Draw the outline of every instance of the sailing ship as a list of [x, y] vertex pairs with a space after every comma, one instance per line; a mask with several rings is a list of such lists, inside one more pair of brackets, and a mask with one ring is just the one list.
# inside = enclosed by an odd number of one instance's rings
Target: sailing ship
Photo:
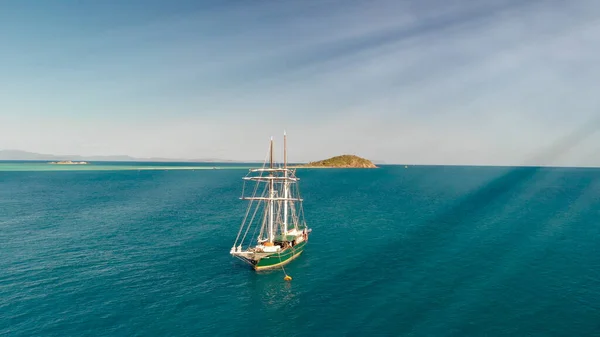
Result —
[[[247, 263], [256, 270], [262, 270], [279, 268], [297, 258], [304, 250], [312, 230], [307, 227], [304, 215], [298, 181], [294, 169], [288, 168], [287, 157], [287, 136], [284, 131], [283, 164], [275, 165], [273, 155], [274, 147], [273, 136], [270, 140], [267, 157], [261, 168], [250, 169], [244, 180], [241, 199], [249, 202], [236, 239], [230, 251], [231, 255]], [[245, 196], [247, 183], [254, 183], [250, 196]]]

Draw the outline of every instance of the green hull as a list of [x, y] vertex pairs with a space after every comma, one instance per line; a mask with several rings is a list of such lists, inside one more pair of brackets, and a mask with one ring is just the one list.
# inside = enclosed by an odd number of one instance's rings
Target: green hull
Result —
[[253, 266], [255, 270], [262, 270], [276, 268], [280, 267], [290, 262], [297, 257], [302, 253], [308, 241], [304, 241], [292, 247], [286, 248], [285, 250], [279, 253], [274, 253], [268, 256], [264, 257], [257, 261], [252, 261]]

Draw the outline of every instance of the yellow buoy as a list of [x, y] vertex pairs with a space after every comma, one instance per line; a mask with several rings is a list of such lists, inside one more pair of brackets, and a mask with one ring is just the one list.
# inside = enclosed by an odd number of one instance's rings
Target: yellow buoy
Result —
[[292, 279], [292, 277], [288, 275], [287, 274], [284, 278], [285, 281], [291, 281]]

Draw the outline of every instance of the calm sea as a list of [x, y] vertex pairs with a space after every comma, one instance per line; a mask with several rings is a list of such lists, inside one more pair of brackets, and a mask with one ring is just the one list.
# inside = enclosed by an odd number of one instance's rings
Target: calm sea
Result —
[[239, 198], [246, 167], [219, 164], [220, 169], [135, 169], [148, 164], [107, 165], [101, 170], [75, 168], [47, 171], [14, 162], [0, 170], [0, 336], [468, 336], [599, 336], [600, 328], [600, 169], [386, 166], [379, 169], [298, 169], [307, 221], [313, 232], [304, 254], [285, 268], [293, 280], [285, 283], [283, 271], [256, 273], [228, 254], [247, 206]]

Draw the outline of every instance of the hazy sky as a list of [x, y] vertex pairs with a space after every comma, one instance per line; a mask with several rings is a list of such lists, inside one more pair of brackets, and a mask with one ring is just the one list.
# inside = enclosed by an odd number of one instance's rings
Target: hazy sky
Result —
[[[280, 146], [283, 129], [287, 129], [291, 161], [315, 160], [347, 152], [391, 163], [454, 164], [523, 164], [543, 151], [553, 151], [556, 141], [595, 118], [600, 112], [600, 2], [596, 0], [545, 1], [529, 0], [471, 0], [357, 1], [351, 0], [215, 1], [101, 0], [75, 1], [4, 0], [0, 2], [0, 148], [59, 154], [155, 156], [197, 158], [263, 159], [271, 134]], [[567, 155], [545, 164], [600, 165], [600, 135], [593, 135], [568, 151]]]

